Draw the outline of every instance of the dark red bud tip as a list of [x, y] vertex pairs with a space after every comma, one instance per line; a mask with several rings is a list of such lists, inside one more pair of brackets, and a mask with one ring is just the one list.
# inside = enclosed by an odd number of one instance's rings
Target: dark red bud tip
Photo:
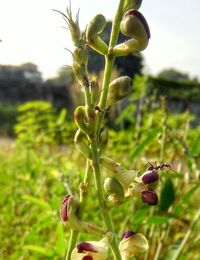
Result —
[[144, 184], [148, 184], [156, 182], [159, 178], [159, 175], [155, 172], [153, 171], [149, 173], [143, 175], [142, 180]]
[[67, 206], [69, 199], [71, 196], [72, 195], [66, 195], [63, 200], [62, 203], [60, 212], [60, 216], [63, 222], [67, 221], [68, 219], [67, 210]]
[[78, 243], [76, 247], [77, 247], [78, 253], [83, 253], [85, 251], [94, 252], [92, 253], [97, 253], [97, 252], [91, 243], [85, 242], [81, 242], [79, 243]]
[[138, 11], [134, 9], [130, 9], [132, 10], [128, 10], [125, 14], [125, 17], [130, 15], [135, 16], [139, 19], [142, 24], [143, 25], [147, 35], [148, 40], [151, 36], [150, 31], [150, 30], [147, 22], [144, 16]]
[[84, 260], [93, 260], [93, 257], [91, 256], [85, 256], [81, 259]]
[[131, 231], [125, 231], [122, 235], [122, 240], [125, 239], [126, 239], [136, 234], [135, 232]]
[[156, 205], [158, 202], [158, 197], [156, 192], [152, 190], [147, 190], [149, 191], [143, 191], [141, 192], [142, 200], [143, 202], [148, 204], [149, 205]]

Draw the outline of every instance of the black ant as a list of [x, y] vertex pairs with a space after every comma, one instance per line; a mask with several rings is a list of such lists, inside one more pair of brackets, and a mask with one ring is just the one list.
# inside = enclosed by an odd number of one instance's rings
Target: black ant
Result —
[[155, 163], [157, 165], [153, 166], [150, 162], [149, 164], [151, 165], [146, 169], [150, 171], [156, 170], [156, 171], [160, 169], [160, 170], [164, 170], [162, 169], [167, 168], [171, 169], [171, 167], [169, 163], [162, 163], [158, 165]]
[[97, 111], [103, 114], [104, 114], [104, 111], [102, 110], [97, 106], [95, 106], [95, 111]]

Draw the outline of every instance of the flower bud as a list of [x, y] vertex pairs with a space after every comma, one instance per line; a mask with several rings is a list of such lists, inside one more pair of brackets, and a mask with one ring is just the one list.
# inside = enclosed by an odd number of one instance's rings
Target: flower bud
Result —
[[90, 87], [91, 91], [91, 100], [92, 104], [96, 104], [97, 100], [98, 102], [100, 92], [100, 88], [97, 80], [92, 80], [91, 83]]
[[109, 134], [107, 129], [105, 129], [100, 133], [99, 142], [99, 147], [100, 153], [104, 150], [108, 142], [109, 138]]
[[148, 242], [144, 235], [140, 233], [136, 233], [132, 231], [125, 231], [123, 235], [120, 243], [119, 246], [120, 253], [122, 254], [122, 259], [128, 259], [133, 256], [138, 254], [139, 253], [145, 253], [148, 249], [149, 247]]
[[159, 175], [154, 171], [149, 171], [145, 172], [141, 178], [141, 179], [145, 185], [148, 184], [156, 182], [159, 178]]
[[73, 195], [66, 195], [63, 200], [61, 205], [60, 214], [61, 219], [64, 224], [66, 224], [70, 218], [73, 218], [78, 208], [78, 203]]
[[92, 158], [91, 148], [90, 150], [88, 139], [84, 132], [83, 132], [79, 129], [78, 129], [75, 135], [74, 142], [76, 146], [77, 149], [86, 157], [90, 159]]
[[108, 47], [106, 43], [101, 39], [100, 40], [99, 34], [102, 32], [106, 25], [106, 20], [104, 16], [100, 14], [99, 14], [95, 16], [89, 23], [86, 30], [86, 39], [89, 46], [101, 54], [106, 55], [108, 51]]
[[74, 75], [80, 84], [81, 85], [88, 87], [89, 85], [88, 79], [87, 76], [86, 67], [84, 66], [80, 66], [76, 63], [75, 62], [72, 66], [72, 68]]
[[108, 177], [108, 178], [105, 179], [104, 184], [104, 189], [107, 194], [114, 196], [116, 201], [120, 202], [124, 200], [124, 191], [122, 186], [118, 181], [117, 179]]
[[71, 256], [71, 260], [104, 260], [108, 259], [108, 252], [109, 242], [107, 237], [106, 237], [99, 241], [95, 241], [83, 242], [78, 243], [72, 252]]
[[132, 9], [128, 11], [127, 11], [120, 25], [121, 32], [126, 36], [133, 38], [123, 43], [118, 45], [113, 48], [113, 54], [116, 56], [123, 56], [128, 55], [132, 53], [141, 51], [145, 49], [147, 47], [150, 36], [150, 31], [147, 23], [143, 15], [139, 12], [136, 10]]
[[108, 105], [111, 105], [116, 102], [124, 98], [130, 94], [132, 90], [132, 82], [131, 78], [127, 76], [122, 76], [124, 77], [120, 77], [111, 82], [109, 86], [108, 99]]
[[75, 63], [79, 65], [80, 67], [82, 66], [86, 66], [87, 64], [88, 57], [87, 54], [86, 50], [82, 48], [76, 47], [78, 48], [75, 48], [73, 55], [74, 55], [74, 59]]
[[86, 117], [85, 112], [85, 107], [83, 106], [79, 106], [75, 109], [74, 116], [74, 120], [77, 125], [81, 130], [83, 132], [87, 135], [88, 131], [88, 126], [85, 120]]
[[125, 12], [130, 9], [133, 9], [138, 10], [140, 7], [142, 3], [142, 0], [125, 0], [124, 6], [124, 10]]
[[158, 202], [158, 197], [156, 192], [152, 190], [146, 190], [141, 192], [141, 197], [143, 202], [148, 204], [149, 205], [156, 205]]
[[79, 202], [77, 200], [73, 195], [66, 195], [63, 200], [61, 205], [60, 212], [60, 216], [63, 223], [65, 225], [74, 230], [89, 233], [95, 235], [102, 235], [106, 232], [100, 228], [82, 221], [78, 219]]

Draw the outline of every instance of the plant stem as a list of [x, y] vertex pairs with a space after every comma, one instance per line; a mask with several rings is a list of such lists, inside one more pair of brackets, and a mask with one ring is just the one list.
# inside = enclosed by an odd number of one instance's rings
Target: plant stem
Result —
[[108, 210], [106, 206], [106, 203], [104, 198], [104, 194], [102, 182], [101, 171], [99, 157], [97, 144], [95, 139], [92, 139], [91, 142], [92, 155], [93, 155], [92, 165], [94, 173], [95, 183], [96, 188], [99, 202], [101, 212], [107, 231], [107, 232], [111, 232], [113, 235], [113, 240], [110, 245], [113, 253], [116, 260], [121, 260], [121, 256], [119, 251], [117, 243], [117, 239], [115, 233], [110, 215]]

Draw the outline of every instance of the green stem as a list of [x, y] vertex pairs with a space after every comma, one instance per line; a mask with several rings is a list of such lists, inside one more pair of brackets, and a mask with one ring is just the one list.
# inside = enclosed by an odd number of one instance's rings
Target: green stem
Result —
[[106, 201], [105, 201], [103, 188], [102, 181], [100, 164], [98, 151], [98, 147], [95, 139], [92, 139], [91, 142], [92, 155], [93, 155], [92, 165], [94, 173], [95, 183], [96, 188], [100, 207], [101, 212], [107, 231], [107, 232], [111, 232], [113, 235], [113, 239], [110, 245], [114, 256], [116, 260], [121, 260], [121, 256], [118, 247], [117, 240], [112, 222], [109, 212], [106, 206]]

